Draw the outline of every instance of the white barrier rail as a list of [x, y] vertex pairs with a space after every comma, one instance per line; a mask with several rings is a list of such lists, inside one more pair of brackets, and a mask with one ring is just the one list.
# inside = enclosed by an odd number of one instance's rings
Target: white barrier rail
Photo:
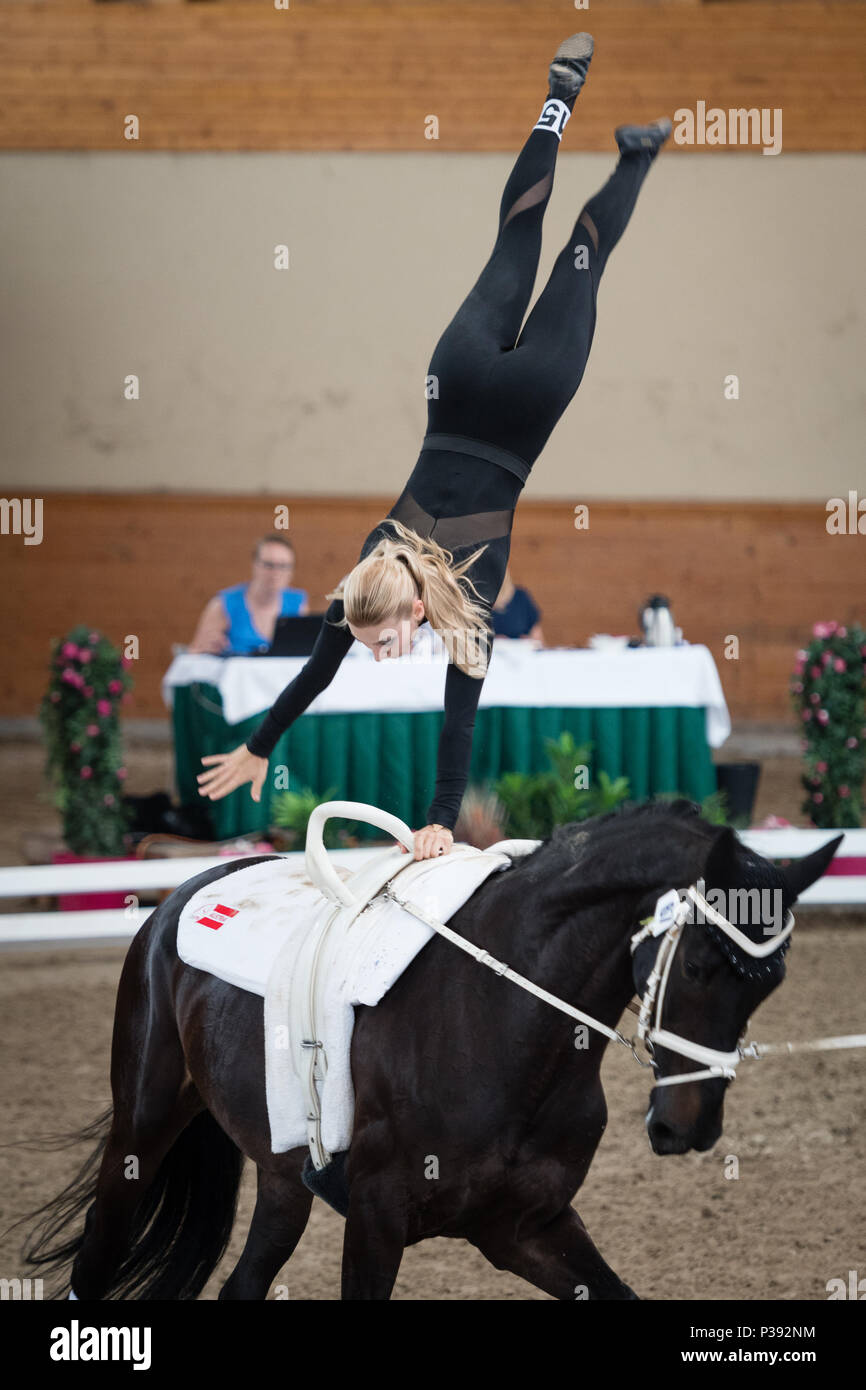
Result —
[[776, 829], [755, 829], [738, 831], [739, 838], [750, 847], [768, 857], [803, 857], [841, 834], [845, 837], [839, 849], [837, 857], [866, 856], [866, 829], [857, 828], [847, 829], [802, 829], [794, 827], [783, 827]]
[[[134, 896], [139, 892], [176, 888], [202, 872], [225, 866], [234, 860], [262, 856], [236, 855], [65, 865], [21, 866], [0, 869], [0, 898], [80, 893], [121, 892]], [[132, 904], [125, 908], [58, 912], [0, 913], [0, 945], [79, 943], [83, 941], [121, 942], [130, 940], [153, 909]], [[840, 831], [785, 828], [739, 832], [742, 842], [768, 858], [800, 858], [836, 836]], [[846, 875], [825, 875], [802, 894], [799, 902], [808, 905], [837, 905], [866, 906], [866, 873]], [[330, 851], [329, 858], [335, 864], [357, 869], [379, 851], [379, 847]], [[837, 859], [866, 857], [866, 829], [847, 829]], [[280, 856], [304, 870], [304, 851], [297, 851]]]
[[[64, 865], [18, 866], [0, 869], [0, 898], [106, 892], [136, 894], [140, 892], [176, 888], [202, 872], [227, 865], [235, 860], [262, 857], [243, 853], [236, 855]], [[57, 912], [0, 913], [0, 945], [70, 943], [88, 941], [122, 942], [130, 939], [154, 909], [132, 904], [128, 907]], [[331, 851], [330, 857], [335, 864], [357, 869], [378, 852], [374, 847]], [[303, 873], [305, 856], [303, 851], [281, 855]]]
[[226, 856], [148, 860], [133, 860], [111, 863], [89, 863], [66, 865], [17, 866], [0, 870], [0, 898], [77, 893], [150, 891], [175, 887], [200, 873], [248, 856]]
[[[90, 863], [67, 865], [14, 866], [0, 869], [0, 898], [92, 892], [150, 891], [176, 887], [202, 872], [226, 865], [238, 859], [268, 857], [267, 855], [234, 854], [207, 857], [142, 860], [132, 859], [114, 863]], [[330, 857], [335, 864], [358, 868], [378, 850], [360, 848], [330, 851]], [[283, 854], [279, 856], [303, 869], [305, 856], [303, 851]]]
[[130, 908], [17, 914], [0, 914], [0, 945], [71, 944], [86, 941], [104, 941], [109, 944], [131, 940], [154, 908]]
[[[768, 858], [800, 858], [812, 852], [842, 833], [844, 838], [834, 859], [834, 865], [849, 859], [866, 859], [866, 829], [801, 829], [794, 827], [783, 827], [776, 829], [739, 831], [739, 838], [754, 851]], [[850, 874], [826, 874], [802, 893], [798, 901], [803, 905], [866, 906], [866, 873], [855, 872]]]

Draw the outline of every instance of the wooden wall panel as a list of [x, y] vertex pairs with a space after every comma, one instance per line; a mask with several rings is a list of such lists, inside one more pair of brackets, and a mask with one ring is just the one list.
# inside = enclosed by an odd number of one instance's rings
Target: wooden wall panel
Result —
[[[637, 632], [637, 607], [653, 591], [667, 594], [686, 637], [712, 649], [733, 714], [739, 718], [789, 719], [787, 685], [794, 654], [818, 619], [865, 623], [863, 536], [827, 536], [823, 504], [591, 504], [589, 530], [574, 529], [571, 502], [520, 502], [511, 553], [513, 576], [532, 591], [542, 609], [545, 637], [550, 645], [583, 644], [594, 631]], [[164, 716], [159, 686], [174, 644], [188, 641], [203, 605], [217, 589], [248, 577], [251, 544], [270, 528], [272, 499], [265, 497], [53, 494], [45, 496], [43, 544], [26, 548], [17, 536], [0, 537], [0, 592], [4, 597], [0, 642], [7, 655], [0, 677], [0, 717], [33, 715], [44, 688], [50, 639], [81, 621], [101, 628], [117, 642], [130, 632], [139, 635], [142, 655], [130, 717]], [[301, 499], [291, 503], [291, 536], [298, 549], [298, 584], [310, 591], [313, 608], [324, 608], [324, 595], [356, 561], [361, 542], [394, 498]], [[724, 659], [725, 639], [739, 637], [739, 660]]]
[[[293, 0], [286, 11], [269, 4], [96, 4], [91, 0], [71, 0], [61, 6], [33, 3], [0, 4], [0, 148], [124, 150], [430, 150], [423, 121], [431, 113], [439, 117], [439, 150], [512, 151], [519, 147], [544, 95], [547, 64], [561, 36], [585, 23], [598, 43], [591, 76], [568, 136], [569, 148], [611, 151], [613, 127], [625, 120], [647, 120], [703, 100], [709, 106], [783, 109], [786, 151], [863, 150], [866, 146], [866, 11], [862, 4], [669, 3], [643, 6], [609, 3], [583, 11], [541, 0], [424, 0]], [[141, 138], [132, 145], [123, 136], [123, 118], [130, 112], [141, 119]]]

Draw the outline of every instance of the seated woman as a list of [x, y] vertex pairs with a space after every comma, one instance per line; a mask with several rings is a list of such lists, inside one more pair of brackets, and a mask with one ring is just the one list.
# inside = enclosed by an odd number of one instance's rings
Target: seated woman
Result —
[[257, 542], [253, 555], [252, 577], [249, 581], [223, 589], [207, 603], [187, 651], [213, 653], [223, 655], [242, 655], [270, 648], [278, 617], [305, 616], [309, 611], [308, 595], [305, 590], [289, 587], [295, 568], [295, 552], [291, 542], [275, 533]]
[[510, 568], [506, 567], [504, 582], [492, 609], [493, 630], [495, 635], [516, 638], [528, 637], [543, 644], [543, 638], [540, 620], [541, 613], [528, 591], [523, 588], [515, 586], [510, 575]]

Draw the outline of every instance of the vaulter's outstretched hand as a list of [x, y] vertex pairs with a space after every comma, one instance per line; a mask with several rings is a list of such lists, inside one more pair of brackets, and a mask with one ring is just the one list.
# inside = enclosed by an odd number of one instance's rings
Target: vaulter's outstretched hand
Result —
[[200, 795], [212, 800], [219, 800], [238, 787], [251, 782], [251, 796], [254, 802], [260, 802], [261, 794], [268, 768], [268, 760], [252, 754], [244, 744], [229, 753], [203, 756], [201, 760], [203, 764], [212, 765], [209, 771], [197, 775]]

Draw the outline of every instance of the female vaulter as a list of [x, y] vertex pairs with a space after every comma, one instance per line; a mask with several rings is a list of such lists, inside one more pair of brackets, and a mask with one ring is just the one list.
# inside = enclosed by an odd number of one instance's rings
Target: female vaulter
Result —
[[270, 755], [281, 734], [331, 682], [355, 638], [371, 649], [378, 660], [407, 653], [415, 630], [425, 621], [441, 635], [449, 655], [435, 789], [426, 826], [413, 834], [416, 860], [449, 852], [468, 775], [476, 712], [493, 640], [491, 613], [505, 574], [515, 507], [530, 470], [583, 378], [595, 327], [598, 284], [611, 251], [624, 231], [651, 163], [672, 129], [666, 118], [644, 127], [621, 126], [614, 133], [621, 157], [609, 181], [582, 209], [569, 242], [557, 258], [547, 284], [521, 330], [537, 273], [543, 216], [551, 194], [559, 143], [586, 77], [593, 50], [592, 36], [579, 32], [562, 43], [549, 69], [549, 95], [508, 179], [501, 202], [498, 235], [486, 267], [437, 344], [427, 373], [439, 386], [428, 404], [428, 427], [417, 462], [400, 498], [363, 543], [359, 562], [334, 592], [313, 652], [297, 677], [286, 687], [251, 738], [233, 752], [201, 758], [211, 769], [198, 775], [201, 796], [216, 800], [249, 781], [253, 800], [259, 802]]

